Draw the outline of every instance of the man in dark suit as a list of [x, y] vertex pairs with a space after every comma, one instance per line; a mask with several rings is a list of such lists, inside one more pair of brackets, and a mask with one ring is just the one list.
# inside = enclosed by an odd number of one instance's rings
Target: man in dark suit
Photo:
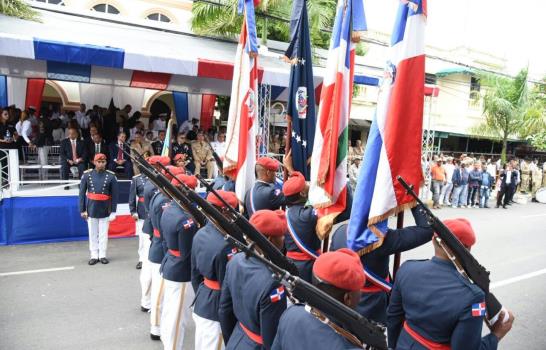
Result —
[[166, 132], [165, 130], [160, 130], [158, 133], [158, 139], [152, 143], [152, 148], [155, 155], [161, 155], [161, 154], [165, 140]]
[[505, 169], [500, 175], [500, 181], [501, 179], [500, 188], [497, 197], [497, 203], [496, 208], [498, 208], [502, 205], [503, 208], [507, 210], [506, 205], [508, 205], [511, 199], [511, 195], [515, 190], [517, 183], [517, 174], [514, 170], [511, 162], [505, 165]]
[[129, 157], [123, 152], [130, 152], [129, 147], [125, 143], [126, 139], [126, 135], [123, 131], [118, 134], [117, 142], [110, 144], [110, 162], [109, 169], [115, 172], [117, 167], [123, 167], [125, 176], [129, 178], [133, 177], [133, 170], [132, 163]]
[[97, 133], [92, 136], [88, 143], [87, 141], [86, 147], [88, 163], [89, 168], [96, 168], [93, 160], [95, 155], [100, 153], [101, 154], [105, 154], [107, 158], [107, 162], [108, 164], [109, 151], [106, 143], [102, 138], [101, 134]]
[[70, 168], [74, 166], [78, 168], [78, 174], [80, 179], [85, 170], [86, 156], [86, 148], [84, 142], [79, 137], [78, 129], [73, 128], [69, 128], [68, 134], [68, 138], [61, 141], [60, 147], [61, 169], [61, 179], [68, 180], [69, 176]]

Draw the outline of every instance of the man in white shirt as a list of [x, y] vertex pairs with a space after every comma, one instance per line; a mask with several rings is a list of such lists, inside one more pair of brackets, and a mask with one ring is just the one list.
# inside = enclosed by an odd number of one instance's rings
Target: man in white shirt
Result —
[[[210, 142], [213, 150], [218, 156], [221, 160], [224, 156], [225, 152], [226, 141], [225, 143], [225, 134], [221, 133], [219, 133], [217, 137], [217, 141]], [[215, 178], [218, 174], [218, 168], [216, 162], [214, 164], [214, 176]]]
[[441, 206], [442, 202], [444, 205], [449, 206], [451, 205], [450, 198], [453, 187], [452, 177], [454, 172], [455, 168], [452, 157], [447, 157], [445, 164], [443, 166], [445, 171], [446, 177], [446, 184], [442, 188], [440, 195], [439, 202]]
[[86, 139], [89, 135], [89, 130], [90, 116], [86, 114], [86, 105], [82, 103], [81, 105], [80, 103], [80, 110], [75, 113], [76, 119], [80, 128], [82, 132], [82, 137]]
[[358, 158], [354, 158], [353, 162], [350, 167], [349, 170], [349, 179], [353, 192], [356, 187], [357, 182], [360, 169], [360, 164], [361, 160], [360, 157], [356, 157]]

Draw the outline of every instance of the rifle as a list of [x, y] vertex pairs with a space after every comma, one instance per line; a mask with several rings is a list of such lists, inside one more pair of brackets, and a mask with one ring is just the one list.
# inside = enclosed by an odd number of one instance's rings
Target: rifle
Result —
[[204, 226], [206, 223], [206, 216], [193, 206], [192, 202], [188, 200], [176, 186], [172, 185], [170, 181], [164, 175], [159, 172], [148, 163], [141, 154], [139, 154], [136, 150], [131, 148], [136, 156], [135, 156], [130, 152], [124, 150], [122, 151], [134, 161], [141, 172], [160, 189], [164, 191], [167, 195], [177, 203], [180, 207], [191, 215], [200, 227]]
[[220, 158], [212, 146], [208, 139], [206, 139], [206, 141], [210, 148], [214, 159], [217, 165], [218, 169], [220, 173], [223, 173], [223, 164]]
[[501, 304], [493, 294], [489, 292], [490, 281], [489, 276], [490, 272], [483, 267], [463, 245], [451, 231], [444, 225], [442, 221], [433, 214], [430, 209], [426, 207], [413, 190], [413, 185], [408, 185], [401, 176], [397, 176], [398, 182], [403, 186], [407, 193], [413, 197], [419, 205], [419, 209], [427, 218], [430, 225], [438, 237], [435, 238], [438, 244], [444, 249], [459, 272], [484, 291], [487, 311], [487, 320], [490, 325], [494, 324], [497, 320], [503, 308]]
[[310, 313], [321, 321], [329, 326], [336, 332], [358, 347], [365, 349], [376, 349], [386, 350], [387, 346], [385, 336], [381, 327], [371, 322], [363, 316], [311, 284], [300, 278], [281, 268], [255, 251], [254, 247], [254, 243], [246, 245], [233, 237], [227, 233], [224, 236], [229, 243], [245, 254], [247, 258], [252, 257], [264, 264], [272, 271], [275, 278], [290, 292], [291, 296], [299, 301], [304, 303], [311, 308]]

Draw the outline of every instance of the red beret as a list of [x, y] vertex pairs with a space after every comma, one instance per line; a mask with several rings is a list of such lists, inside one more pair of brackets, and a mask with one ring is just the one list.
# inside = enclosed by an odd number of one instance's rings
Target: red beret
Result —
[[105, 154], [100, 153], [96, 153], [94, 157], [94, 161], [102, 160], [106, 160], [107, 159]]
[[175, 161], [176, 161], [184, 157], [184, 154], [178, 154], [172, 159]]
[[250, 222], [259, 232], [266, 236], [283, 236], [287, 231], [287, 222], [286, 217], [284, 211], [280, 210], [258, 210], [251, 216]]
[[184, 169], [179, 167], [169, 165], [165, 167], [169, 170], [169, 172], [165, 171], [163, 171], [163, 174], [170, 180], [174, 179], [173, 178], [173, 176], [176, 176], [180, 174], [184, 174], [185, 173]]
[[[238, 202], [238, 200], [235, 193], [234, 192], [219, 190], [218, 189], [217, 194], [218, 194], [233, 208], [237, 208]], [[225, 206], [215, 194], [211, 192], [211, 193], [208, 194], [207, 199], [210, 203], [218, 207], [222, 208], [226, 207]]]
[[160, 156], [154, 156], [156, 155], [149, 157], [147, 161], [148, 161], [148, 163], [152, 165], [157, 165], [155, 164], [159, 163]]
[[294, 171], [290, 176], [285, 182], [283, 185], [283, 191], [284, 195], [289, 196], [296, 194], [302, 191], [305, 187], [305, 180], [304, 176], [300, 172]]
[[358, 255], [353, 251], [347, 248], [343, 248], [336, 251], [327, 252], [319, 256], [316, 260], [313, 266], [313, 274], [320, 280], [341, 289], [349, 291], [358, 291], [363, 287], [366, 280], [362, 264]]
[[176, 179], [172, 179], [171, 184], [175, 185], [176, 186], [180, 186], [180, 182], [178, 180], [182, 182], [187, 186], [192, 189], [196, 189], [198, 181], [196, 177], [191, 175], [187, 175], [183, 173], [182, 173], [180, 174], [175, 175]]
[[267, 169], [267, 170], [274, 171], [278, 170], [279, 166], [279, 162], [276, 160], [272, 158], [266, 157], [262, 157], [258, 159], [256, 163], [258, 165], [260, 165]]
[[469, 248], [474, 245], [476, 241], [476, 237], [473, 229], [469, 221], [463, 218], [458, 218], [456, 219], [448, 219], [443, 221], [444, 225], [448, 227], [464, 246]]
[[160, 156], [159, 160], [159, 164], [160, 163], [165, 166], [169, 165], [171, 162], [170, 158], [166, 156]]

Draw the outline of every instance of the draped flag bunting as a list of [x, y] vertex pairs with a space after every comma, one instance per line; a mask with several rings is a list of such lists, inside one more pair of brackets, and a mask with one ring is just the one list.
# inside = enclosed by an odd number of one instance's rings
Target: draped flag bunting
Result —
[[173, 125], [175, 121], [175, 116], [173, 115], [172, 114], [167, 125], [167, 128], [165, 136], [165, 141], [162, 149], [161, 156], [165, 156], [170, 157], [170, 151], [172, 140]]
[[411, 197], [407, 195], [396, 179], [399, 174], [409, 183], [414, 185], [417, 192], [422, 181], [421, 162], [421, 145], [425, 71], [424, 38], [426, 19], [426, 0], [407, 0], [400, 3], [391, 41], [391, 61], [387, 63], [385, 75], [381, 87], [375, 115], [371, 126], [364, 157], [356, 188], [348, 232], [348, 247], [363, 254], [380, 246], [387, 231], [387, 217], [415, 205]]
[[225, 174], [236, 180], [236, 194], [239, 201], [244, 201], [245, 194], [255, 181], [254, 169], [256, 161], [256, 137], [258, 102], [258, 72], [257, 53], [258, 49], [256, 31], [254, 8], [253, 0], [239, 0], [238, 11], [243, 14], [244, 18], [235, 58], [230, 105], [228, 119], [226, 145], [223, 168]]
[[355, 47], [351, 39], [355, 31], [367, 30], [362, 0], [339, 0], [334, 25], [320, 99], [311, 164], [311, 187], [309, 193], [309, 200], [314, 207], [318, 208], [319, 220], [319, 235], [323, 236], [330, 232], [332, 220], [345, 209], [347, 188], [348, 125], [352, 95]]
[[315, 115], [315, 94], [313, 78], [312, 59], [306, 0], [294, 0], [292, 9], [291, 30], [291, 42], [285, 53], [285, 59], [292, 63], [290, 78], [288, 100], [288, 108], [289, 128], [288, 132], [291, 136], [290, 146], [286, 151], [291, 153], [292, 165], [295, 170], [300, 172], [305, 176], [306, 180], [310, 180], [310, 157], [313, 150], [316, 120]]

